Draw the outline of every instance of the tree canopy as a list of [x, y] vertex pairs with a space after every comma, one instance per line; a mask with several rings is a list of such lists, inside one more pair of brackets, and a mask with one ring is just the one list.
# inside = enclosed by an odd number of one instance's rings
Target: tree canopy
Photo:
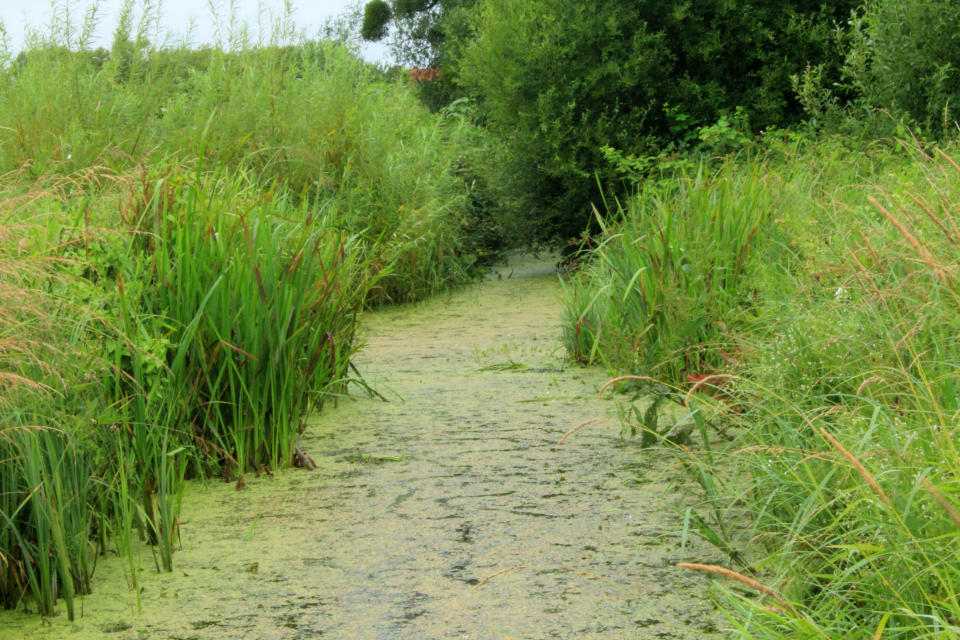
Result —
[[463, 47], [456, 62], [456, 82], [475, 97], [489, 126], [510, 142], [517, 167], [525, 176], [531, 206], [540, 209], [543, 236], [575, 236], [587, 226], [591, 202], [599, 204], [598, 181], [606, 187], [615, 183], [616, 175], [603, 156], [604, 145], [632, 155], [649, 155], [695, 143], [700, 130], [737, 117], [744, 130], [793, 124], [805, 118], [790, 79], [809, 65], [820, 65], [828, 78], [839, 79], [843, 58], [834, 45], [836, 24], [847, 17], [857, 2], [850, 0], [826, 4], [809, 0], [769, 1], [692, 0], [668, 3], [654, 1], [582, 3], [576, 0], [481, 0], [472, 13], [473, 36]]

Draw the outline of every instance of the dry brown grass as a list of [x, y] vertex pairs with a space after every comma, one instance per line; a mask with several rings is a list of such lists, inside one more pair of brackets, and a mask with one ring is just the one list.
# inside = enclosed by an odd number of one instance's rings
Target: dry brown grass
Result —
[[557, 444], [562, 444], [568, 437], [576, 432], [583, 427], [601, 420], [601, 418], [594, 418], [589, 420], [582, 422], [576, 426], [565, 433], [563, 435], [558, 441]]
[[832, 446], [846, 458], [861, 476], [870, 486], [886, 505], [891, 506], [890, 500], [880, 487], [875, 478], [866, 469], [859, 459], [848, 450], [828, 432], [823, 428], [819, 428], [820, 433], [828, 440]]
[[770, 588], [749, 577], [727, 568], [716, 565], [680, 562], [676, 564], [677, 567], [721, 575], [739, 582], [774, 599], [791, 612], [795, 612], [794, 607], [785, 599]]

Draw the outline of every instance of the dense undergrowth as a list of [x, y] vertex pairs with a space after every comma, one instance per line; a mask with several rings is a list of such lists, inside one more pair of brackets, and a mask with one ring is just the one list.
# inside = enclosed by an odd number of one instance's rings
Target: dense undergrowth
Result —
[[[960, 281], [958, 275], [960, 169], [955, 148], [881, 142], [864, 149], [842, 139], [811, 144], [791, 135], [759, 155], [706, 164], [682, 163], [661, 180], [652, 175], [612, 217], [579, 277], [569, 282], [565, 328], [568, 351], [580, 360], [597, 360], [687, 407], [709, 440], [725, 435], [733, 440], [722, 448], [677, 446], [681, 460], [705, 491], [706, 503], [700, 511], [687, 511], [687, 524], [729, 554], [730, 566], [687, 565], [740, 580], [735, 588], [722, 587], [722, 604], [739, 636], [754, 638], [949, 638], [960, 634], [960, 509], [958, 435], [960, 412]], [[629, 419], [656, 443], [658, 424], [637, 407]]]
[[470, 159], [480, 134], [458, 114], [432, 115], [420, 104], [407, 80], [362, 63], [340, 44], [301, 42], [286, 21], [276, 24], [268, 45], [255, 46], [242, 39], [200, 50], [152, 47], [125, 16], [111, 51], [89, 49], [87, 31], [64, 26], [59, 40], [38, 42], [0, 70], [0, 414], [0, 604], [52, 614], [60, 597], [72, 619], [75, 595], [89, 592], [97, 555], [114, 551], [130, 559], [129, 576], [136, 588], [139, 540], [149, 543], [158, 569], [170, 570], [179, 534], [178, 514], [186, 477], [220, 474], [242, 486], [244, 474], [313, 462], [297, 445], [304, 417], [356, 378], [350, 369], [357, 312], [366, 305], [414, 300], [469, 279], [499, 239], [480, 220], [485, 214]]
[[[125, 2], [110, 50], [90, 48], [93, 24], [54, 23], [15, 58], [0, 46], [0, 604], [53, 614], [60, 598], [72, 617], [74, 596], [89, 591], [98, 554], [125, 554], [135, 588], [140, 540], [151, 547], [158, 569], [171, 570], [185, 478], [218, 474], [242, 484], [244, 475], [312, 461], [297, 445], [303, 417], [351, 382], [356, 314], [367, 305], [416, 300], [468, 279], [511, 238], [564, 244], [585, 238], [581, 273], [568, 280], [563, 334], [570, 356], [627, 375], [652, 404], [630, 406], [625, 414], [647, 443], [670, 443], [707, 498], [685, 521], [729, 556], [729, 566], [687, 565], [737, 579], [748, 591], [720, 587], [732, 627], [747, 638], [944, 638], [960, 636], [960, 457], [956, 438], [960, 408], [959, 153], [949, 140], [956, 126], [956, 9], [950, 2], [786, 3], [782, 6], [672, 3], [602, 4], [452, 0], [392, 3], [401, 39], [422, 54], [437, 85], [412, 87], [406, 76], [362, 63], [343, 45], [301, 39], [287, 10], [254, 45], [246, 26], [223, 23], [221, 43], [200, 48], [156, 46], [155, 5]], [[674, 424], [661, 429], [656, 410], [669, 400], [683, 404], [703, 442], [689, 448]], [[912, 129], [933, 143], [866, 142]], [[737, 157], [705, 158], [739, 149]]]

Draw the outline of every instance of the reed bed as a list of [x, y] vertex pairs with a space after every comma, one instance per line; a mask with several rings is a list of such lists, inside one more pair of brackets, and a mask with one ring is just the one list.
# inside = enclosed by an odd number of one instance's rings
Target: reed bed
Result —
[[[686, 512], [687, 526], [728, 554], [731, 566], [706, 568], [697, 557], [685, 566], [752, 581], [767, 588], [743, 591], [734, 583], [717, 583], [719, 598], [735, 636], [754, 638], [948, 638], [960, 634], [960, 563], [958, 421], [960, 417], [960, 328], [958, 267], [960, 179], [956, 150], [887, 142], [853, 152], [842, 140], [821, 142], [797, 154], [772, 153], [764, 160], [741, 158], [704, 187], [718, 196], [746, 180], [762, 181], [772, 226], [757, 232], [752, 249], [764, 264], [743, 274], [727, 297], [701, 298], [688, 308], [670, 300], [685, 293], [674, 276], [643, 281], [649, 297], [661, 295], [661, 309], [685, 311], [654, 328], [676, 342], [701, 314], [725, 324], [719, 331], [698, 335], [695, 344], [652, 359], [635, 358], [633, 341], [595, 349], [608, 355], [613, 369], [674, 380], [677, 391], [660, 391], [685, 402], [704, 431], [700, 446], [673, 444], [661, 437], [651, 439], [670, 446], [703, 489], [703, 504]], [[652, 273], [642, 217], [658, 200], [641, 190], [645, 205], [632, 205], [636, 219], [610, 226], [617, 244], [603, 245], [573, 289], [566, 331], [574, 331], [585, 299], [615, 300], [614, 308], [590, 324], [614, 323], [623, 297], [640, 297], [623, 285]], [[634, 272], [621, 275], [606, 266], [612, 249], [640, 253]], [[677, 245], [694, 246], [704, 223], [693, 222], [677, 234]], [[646, 315], [613, 335], [644, 336], [651, 322]], [[738, 254], [736, 241], [716, 231], [707, 245], [726, 243], [724, 255]], [[707, 394], [698, 385], [702, 375], [725, 375]], [[680, 356], [691, 351], [717, 355], [695, 361]], [[732, 210], [754, 210], [748, 197]], [[657, 188], [653, 195], [676, 192], [675, 187]], [[625, 414], [632, 423], [639, 412]]]
[[48, 616], [60, 596], [73, 616], [73, 595], [88, 592], [96, 554], [111, 548], [130, 554], [137, 536], [152, 545], [158, 569], [171, 571], [178, 533], [178, 513], [186, 476], [216, 472], [242, 483], [243, 473], [293, 464], [303, 417], [346, 386], [357, 312], [363, 306], [370, 281], [357, 248], [360, 239], [336, 225], [325, 204], [293, 203], [289, 194], [266, 192], [241, 170], [200, 173], [177, 164], [156, 163], [145, 175], [112, 177], [113, 191], [65, 202], [54, 193], [26, 199], [6, 213], [7, 220], [21, 221], [37, 257], [31, 261], [20, 242], [4, 243], [5, 283], [2, 432], [3, 472], [0, 549], [4, 605], [31, 604]]
[[745, 169], [731, 161], [715, 169], [702, 164], [682, 168], [672, 180], [639, 184], [636, 194], [605, 219], [596, 213], [603, 233], [581, 276], [567, 282], [564, 335], [567, 351], [581, 362], [601, 361], [609, 367], [625, 367], [675, 383], [687, 372], [697, 372], [721, 366], [726, 355], [721, 342], [725, 325], [735, 324], [753, 303], [751, 291], [745, 286], [778, 237], [773, 191], [768, 184], [766, 163], [755, 163]]
[[0, 53], [0, 394], [0, 605], [54, 615], [60, 602], [72, 619], [77, 595], [88, 593], [98, 555], [125, 554], [134, 595], [141, 549], [149, 548], [158, 571], [171, 571], [179, 538], [179, 511], [187, 478], [220, 476], [242, 486], [249, 474], [312, 461], [298, 446], [306, 415], [346, 390], [354, 353], [357, 313], [368, 305], [415, 300], [471, 278], [487, 245], [476, 237], [475, 203], [483, 199], [463, 169], [481, 137], [464, 116], [429, 114], [405, 78], [362, 63], [341, 43], [304, 41], [286, 14], [253, 41], [248, 30], [230, 28], [223, 42], [201, 49], [151, 44], [154, 5], [126, 2], [111, 49], [90, 49], [91, 25], [54, 24], [17, 58]]
[[206, 170], [226, 166], [244, 168], [266, 189], [281, 187], [297, 200], [328, 200], [340, 225], [364, 239], [363, 248], [378, 286], [370, 289], [370, 303], [417, 300], [440, 288], [469, 280], [471, 268], [489, 247], [467, 242], [467, 204], [475, 187], [456, 168], [483, 144], [466, 118], [431, 116], [402, 74], [392, 74], [358, 60], [342, 43], [305, 41], [282, 20], [254, 42], [241, 34], [220, 46], [197, 49], [153, 46], [147, 38], [154, 10], [146, 5], [141, 24], [120, 24], [112, 50], [67, 47], [64, 38], [41, 40], [0, 71], [0, 122], [10, 124], [0, 127], [0, 172], [17, 171], [34, 183], [104, 165], [117, 175], [133, 171], [144, 158], [177, 156]]

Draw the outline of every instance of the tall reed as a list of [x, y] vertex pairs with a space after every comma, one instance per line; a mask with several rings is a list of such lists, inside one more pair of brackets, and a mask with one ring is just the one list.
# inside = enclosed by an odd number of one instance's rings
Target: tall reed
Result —
[[133, 243], [147, 246], [131, 253], [139, 258], [127, 268], [145, 285], [129, 305], [137, 310], [138, 327], [130, 327], [126, 334], [163, 336], [170, 342], [162, 355], [162, 409], [147, 407], [147, 415], [160, 415], [200, 446], [225, 458], [239, 471], [264, 465], [275, 468], [292, 462], [301, 416], [321, 406], [325, 397], [343, 386], [353, 352], [356, 314], [364, 300], [364, 285], [356, 238], [336, 229], [324, 202], [292, 204], [286, 192], [263, 193], [242, 173], [197, 177], [157, 170], [154, 195], [135, 212]]
[[161, 45], [156, 4], [127, 0], [110, 49], [91, 49], [92, 21], [75, 26], [56, 12], [52, 25], [15, 58], [0, 54], [0, 393], [0, 605], [30, 607], [51, 615], [59, 597], [73, 616], [73, 595], [87, 592], [95, 554], [112, 548], [128, 557], [129, 577], [136, 592], [139, 539], [149, 544], [158, 570], [171, 570], [179, 533], [178, 514], [187, 477], [219, 473], [242, 484], [244, 474], [295, 463], [304, 417], [347, 384], [357, 313], [364, 305], [417, 299], [471, 278], [491, 232], [476, 227], [480, 188], [464, 168], [480, 137], [468, 118], [428, 113], [405, 78], [359, 61], [343, 44], [303, 40], [287, 11], [257, 33], [230, 16], [219, 17], [220, 42], [200, 49]]
[[683, 374], [716, 370], [725, 367], [724, 327], [738, 322], [753, 306], [752, 292], [745, 285], [777, 238], [773, 189], [768, 186], [765, 163], [750, 163], [746, 171], [732, 162], [714, 170], [703, 164], [677, 176], [676, 180], [639, 185], [635, 194], [606, 221], [597, 216], [603, 229], [599, 245], [589, 253], [581, 273], [567, 283], [567, 302], [564, 312], [564, 339], [568, 352], [579, 361], [602, 361], [610, 367], [677, 382]]

